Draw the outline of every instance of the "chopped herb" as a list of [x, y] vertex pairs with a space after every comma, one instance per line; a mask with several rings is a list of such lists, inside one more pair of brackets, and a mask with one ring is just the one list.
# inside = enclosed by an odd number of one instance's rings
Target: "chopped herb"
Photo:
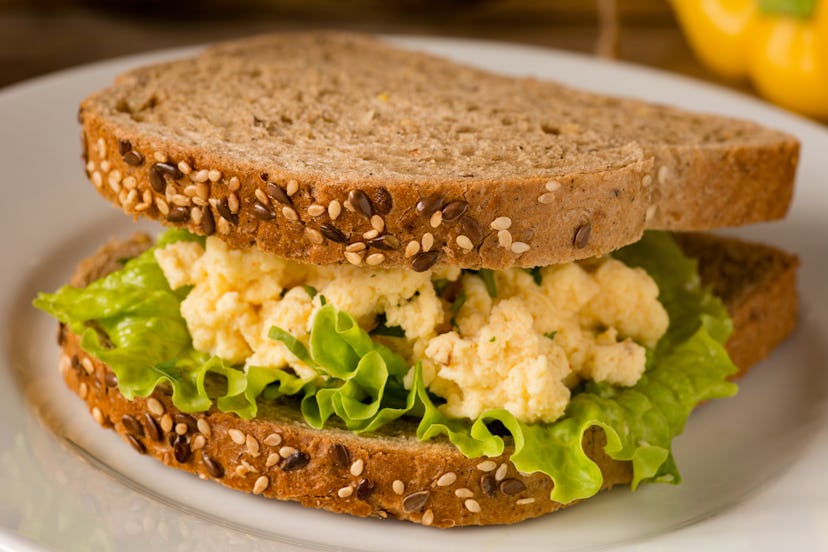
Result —
[[524, 270], [531, 275], [536, 285], [540, 286], [542, 283], [542, 278], [541, 267], [535, 267], [533, 268], [528, 268]]
[[558, 330], [552, 330], [554, 331], [544, 333], [544, 337], [545, 336], [551, 340], [555, 340], [554, 339], [558, 332], [556, 331]]
[[489, 341], [490, 342], [495, 342], [496, 340], [496, 336], [492, 336]]
[[327, 302], [325, 297], [324, 295], [320, 295], [320, 300], [321, 306], [325, 306]]
[[456, 327], [456, 316], [466, 300], [466, 296], [464, 291], [461, 291], [454, 300], [451, 305], [450, 309], [451, 315], [450, 322], [453, 327]]
[[442, 296], [444, 292], [451, 282], [447, 279], [435, 279], [432, 283], [435, 292], [438, 296]]
[[312, 299], [318, 294], [317, 290], [313, 287], [309, 285], [304, 285], [303, 288], [307, 293], [310, 297]]
[[497, 290], [495, 278], [493, 270], [489, 269], [480, 269], [477, 273], [483, 280], [486, 288], [489, 295], [493, 298], [497, 297]]
[[405, 331], [399, 326], [387, 326], [386, 321], [386, 314], [382, 313], [377, 316], [377, 326], [370, 332], [370, 335], [376, 335], [392, 337], [405, 337]]

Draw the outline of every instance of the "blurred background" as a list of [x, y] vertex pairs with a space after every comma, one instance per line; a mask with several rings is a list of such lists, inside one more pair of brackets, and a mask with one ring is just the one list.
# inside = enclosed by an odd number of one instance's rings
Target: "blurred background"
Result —
[[[367, 32], [465, 37], [531, 44], [620, 59], [712, 81], [750, 93], [757, 93], [745, 72], [716, 67], [720, 52], [737, 48], [715, 36], [717, 25], [733, 22], [703, 20], [722, 16], [702, 13], [696, 8], [681, 9], [683, 28], [674, 9], [700, 3], [690, 0], [464, 0], [49, 0], [0, 0], [0, 87], [55, 70], [124, 54], [207, 42], [282, 29], [341, 29]], [[746, 18], [745, 6], [775, 4], [761, 0], [712, 0], [704, 3], [743, 11], [735, 15]], [[787, 0], [781, 4], [808, 5], [828, 4], [828, 0]], [[825, 114], [811, 109], [811, 117], [828, 116], [828, 67], [826, 71]], [[714, 46], [714, 59], [701, 62], [699, 56], [706, 45]], [[694, 33], [702, 38], [694, 51], [688, 41]], [[779, 103], [799, 109], [770, 94]], [[794, 21], [808, 21], [799, 14]], [[828, 58], [828, 47], [824, 47], [824, 56]]]

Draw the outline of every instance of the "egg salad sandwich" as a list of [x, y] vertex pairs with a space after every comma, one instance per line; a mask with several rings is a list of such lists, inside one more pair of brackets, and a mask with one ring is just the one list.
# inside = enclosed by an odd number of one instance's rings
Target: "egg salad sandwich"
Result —
[[241, 491], [357, 516], [400, 519], [441, 527], [513, 523], [560, 509], [616, 485], [681, 479], [670, 445], [697, 404], [736, 393], [732, 379], [769, 353], [793, 329], [796, 317], [795, 257], [769, 247], [691, 232], [783, 218], [791, 198], [799, 145], [793, 137], [752, 123], [584, 92], [541, 80], [500, 76], [362, 36], [312, 33], [265, 36], [215, 46], [192, 58], [134, 69], [80, 105], [86, 173], [98, 192], [129, 215], [157, 220], [169, 228], [152, 240], [144, 235], [112, 243], [80, 265], [70, 284], [34, 303], [60, 320], [61, 373], [99, 424], [114, 430], [137, 452]]

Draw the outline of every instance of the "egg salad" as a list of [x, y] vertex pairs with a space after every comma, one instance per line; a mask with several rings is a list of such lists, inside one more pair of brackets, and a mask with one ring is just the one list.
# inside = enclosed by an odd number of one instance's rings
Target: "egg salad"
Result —
[[404, 380], [407, 388], [413, 385], [414, 365], [421, 367], [423, 382], [430, 392], [444, 400], [439, 409], [452, 418], [474, 419], [490, 409], [503, 408], [524, 422], [551, 422], [562, 416], [570, 399], [570, 388], [585, 380], [628, 386], [635, 385], [646, 368], [646, 348], [652, 348], [667, 329], [670, 320], [658, 298], [659, 288], [642, 268], [632, 268], [611, 257], [528, 270], [472, 271], [440, 266], [426, 272], [346, 266], [311, 266], [276, 258], [256, 250], [231, 250], [219, 238], [209, 237], [203, 245], [197, 241], [177, 241], [155, 251], [155, 257], [172, 289], [191, 287], [180, 308], [196, 350], [219, 357], [234, 364], [289, 371], [308, 381], [321, 377], [315, 369], [293, 354], [284, 342], [268, 337], [272, 326], [282, 329], [307, 347], [316, 314], [327, 303], [350, 315], [364, 331], [403, 357], [412, 368]]

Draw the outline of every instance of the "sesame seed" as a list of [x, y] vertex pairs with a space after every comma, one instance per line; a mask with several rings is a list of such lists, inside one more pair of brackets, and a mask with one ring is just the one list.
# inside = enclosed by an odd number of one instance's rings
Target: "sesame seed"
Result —
[[245, 473], [253, 472], [254, 473], [259, 473], [259, 470], [250, 464], [246, 460], [242, 459], [241, 464], [245, 471]]
[[665, 185], [670, 176], [670, 169], [666, 165], [662, 165], [658, 170], [657, 175], [657, 180], [660, 185]]
[[645, 218], [646, 221], [650, 221], [655, 215], [656, 211], [656, 205], [650, 205], [647, 209], [646, 211]]
[[547, 192], [538, 196], [537, 201], [542, 204], [550, 204], [554, 202], [555, 200], [555, 195]]
[[478, 513], [481, 511], [481, 507], [479, 503], [475, 500], [471, 498], [464, 500], [464, 505], [466, 509], [473, 513]]
[[128, 176], [123, 179], [122, 183], [125, 188], [131, 190], [135, 189], [137, 186], [137, 179], [132, 176]]
[[208, 171], [208, 179], [212, 182], [217, 182], [222, 178], [222, 174], [219, 170], [213, 169], [212, 169]]
[[97, 143], [97, 150], [99, 157], [105, 157], [106, 155], [106, 144], [103, 138], [98, 138]]
[[200, 225], [203, 219], [203, 213], [201, 207], [193, 207], [190, 211], [190, 217], [194, 224]]
[[511, 251], [516, 254], [521, 254], [529, 251], [531, 247], [527, 244], [523, 242], [518, 241], [512, 243], [511, 247]]
[[80, 386], [79, 387], [79, 395], [81, 399], [85, 400], [88, 394], [88, 386], [85, 382], [81, 382]]
[[264, 443], [269, 446], [278, 446], [282, 441], [282, 436], [277, 433], [271, 433], [264, 439]]
[[326, 210], [324, 206], [317, 204], [311, 204], [307, 209], [308, 214], [313, 217], [320, 216], [324, 214]]
[[356, 252], [347, 251], [343, 254], [346, 260], [353, 265], [357, 266], [361, 265], [362, 261], [362, 256]]
[[512, 222], [510, 218], [505, 216], [495, 218], [490, 224], [490, 227], [494, 230], [500, 231], [503, 230], [508, 230], [511, 226]]
[[400, 480], [398, 479], [393, 481], [392, 485], [392, 489], [394, 493], [398, 495], [402, 495], [404, 492], [405, 488], [404, 483]]
[[411, 240], [406, 246], [404, 256], [406, 258], [414, 257], [413, 256], [420, 252], [420, 243], [415, 240]]
[[471, 251], [474, 247], [474, 246], [470, 239], [466, 236], [461, 234], [462, 235], [458, 235], [455, 241], [459, 247], [467, 251]]
[[175, 194], [170, 197], [170, 202], [178, 206], [188, 206], [190, 203], [190, 198], [183, 194]]
[[254, 436], [248, 434], [246, 437], [246, 447], [248, 451], [252, 456], [257, 457], [260, 451], [260, 445]]
[[476, 466], [478, 470], [486, 472], [494, 471], [497, 466], [496, 462], [489, 460], [481, 462]]
[[228, 429], [228, 434], [233, 442], [239, 445], [245, 444], [246, 439], [245, 434], [241, 431], [234, 428]]
[[187, 424], [183, 423], [179, 423], [175, 425], [174, 429], [176, 434], [180, 435], [184, 435], [187, 433], [188, 429]]
[[173, 421], [172, 417], [168, 414], [164, 414], [161, 418], [160, 423], [161, 428], [163, 432], [167, 433], [171, 431], [173, 427]]
[[91, 160], [89, 160], [86, 165], [86, 168], [87, 172], [91, 173], [95, 170], [96, 166], [95, 162]]
[[165, 413], [165, 409], [162, 403], [157, 399], [151, 396], [146, 403], [147, 409], [153, 414], [157, 416], [161, 416]]
[[228, 206], [231, 213], [234, 214], [238, 213], [240, 206], [240, 202], [239, 198], [235, 193], [231, 193], [228, 197]]
[[297, 222], [299, 219], [298, 215], [294, 209], [288, 206], [283, 206], [282, 211], [283, 216], [288, 220], [292, 222]]
[[267, 476], [261, 475], [256, 481], [254, 485], [252, 490], [253, 494], [258, 495], [264, 492], [268, 487], [270, 482]]
[[440, 476], [437, 481], [437, 485], [441, 487], [449, 486], [455, 483], [457, 479], [456, 473], [452, 472], [448, 472]]
[[275, 452], [269, 454], [266, 460], [265, 465], [267, 467], [271, 467], [275, 465], [279, 462], [281, 458], [279, 454]]
[[209, 172], [207, 169], [203, 169], [196, 172], [191, 173], [190, 177], [194, 182], [201, 183], [207, 182], [209, 178]]
[[87, 374], [92, 375], [94, 372], [94, 365], [91, 360], [87, 357], [83, 357], [81, 360], [81, 364], [86, 372]]
[[433, 247], [434, 241], [434, 236], [430, 232], [426, 232], [423, 236], [421, 240], [423, 252], [428, 252]]
[[159, 151], [155, 151], [153, 154], [153, 158], [158, 162], [161, 163], [165, 163], [167, 160], [167, 156], [163, 153]]
[[365, 260], [366, 264], [370, 266], [376, 266], [380, 264], [385, 261], [386, 256], [382, 253], [374, 253], [367, 256]]
[[376, 238], [379, 234], [379, 233], [380, 232], [375, 229], [370, 229], [372, 230], [367, 231], [362, 235], [364, 239], [369, 240]]
[[162, 198], [158, 197], [155, 201], [156, 206], [161, 214], [165, 216], [169, 214], [170, 209], [166, 201]]
[[286, 188], [286, 192], [289, 197], [294, 195], [298, 190], [298, 184], [295, 180], [291, 180], [287, 183]]
[[561, 185], [558, 181], [552, 180], [554, 181], [550, 181], [545, 184], [545, 188], [547, 192], [554, 192], [560, 189]]
[[231, 177], [228, 183], [228, 189], [230, 192], [234, 192], [238, 190], [240, 187], [240, 181], [237, 176], [232, 176], [234, 177]]
[[322, 244], [324, 241], [322, 234], [318, 230], [310, 228], [306, 228], [307, 233], [310, 241], [315, 244], [318, 245]]
[[354, 490], [352, 486], [341, 487], [337, 492], [337, 495], [341, 498], [345, 498], [349, 497], [353, 494]]
[[495, 473], [495, 480], [499, 482], [503, 480], [507, 476], [508, 467], [506, 463], [501, 463], [498, 467]]
[[110, 171], [111, 165], [109, 161], [110, 160], [105, 159], [100, 162], [100, 168], [103, 173], [106, 173]]
[[109, 173], [107, 180], [109, 185], [113, 192], [118, 193], [122, 187], [120, 186], [121, 180], [121, 174], [119, 170], [114, 170]]
[[434, 515], [433, 510], [429, 508], [424, 512], [420, 522], [425, 526], [431, 526], [434, 520]]
[[299, 451], [293, 447], [288, 446], [284, 446], [279, 449], [279, 455], [283, 458], [287, 458]]
[[266, 206], [270, 206], [270, 200], [266, 193], [260, 188], [256, 188], [254, 192], [255, 198], [262, 204]]
[[362, 474], [364, 467], [364, 460], [358, 459], [351, 464], [350, 469], [350, 473], [356, 477]]
[[366, 246], [365, 242], [355, 242], [346, 246], [345, 250], [349, 252], [357, 252], [365, 250], [367, 246]]
[[649, 187], [652, 183], [652, 176], [648, 174], [643, 177], [641, 182], [642, 186], [647, 187]]
[[341, 213], [342, 207], [338, 200], [333, 200], [329, 202], [327, 210], [329, 216], [332, 221], [337, 219]]
[[498, 243], [502, 248], [510, 249], [512, 244], [512, 237], [511, 233], [507, 230], [500, 230], [497, 235], [498, 239]]
[[102, 412], [99, 407], [95, 406], [97, 407], [93, 407], [92, 412], [91, 410], [92, 415], [96, 422], [103, 426], [104, 421], [104, 418]]
[[219, 217], [215, 223], [220, 234], [225, 235], [229, 234], [231, 229], [229, 221], [223, 217]]
[[185, 175], [189, 175], [192, 171], [192, 167], [186, 162], [184, 161], [180, 161], [177, 165], [178, 168], [181, 173]]
[[373, 215], [370, 220], [371, 225], [373, 229], [377, 231], [378, 233], [383, 231], [385, 227], [385, 222], [383, 218], [379, 215]]
[[531, 504], [535, 502], [535, 498], [531, 497], [527, 497], [529, 498], [524, 498], [516, 500], [516, 504], [519, 505], [526, 505]]
[[342, 206], [347, 210], [351, 212], [355, 212], [355, 209], [349, 199], [347, 199], [342, 202]]
[[96, 187], [100, 188], [102, 185], [102, 177], [100, 172], [96, 171], [94, 171], [91, 178]]
[[192, 450], [200, 450], [205, 446], [206, 442], [204, 435], [199, 434], [194, 437], [192, 441], [191, 446]]
[[455, 490], [454, 494], [459, 498], [470, 498], [474, 496], [474, 494], [470, 489], [463, 487], [464, 488], [459, 488]]
[[438, 210], [433, 213], [429, 219], [429, 223], [432, 228], [438, 228], [442, 222], [443, 215], [442, 212]]

